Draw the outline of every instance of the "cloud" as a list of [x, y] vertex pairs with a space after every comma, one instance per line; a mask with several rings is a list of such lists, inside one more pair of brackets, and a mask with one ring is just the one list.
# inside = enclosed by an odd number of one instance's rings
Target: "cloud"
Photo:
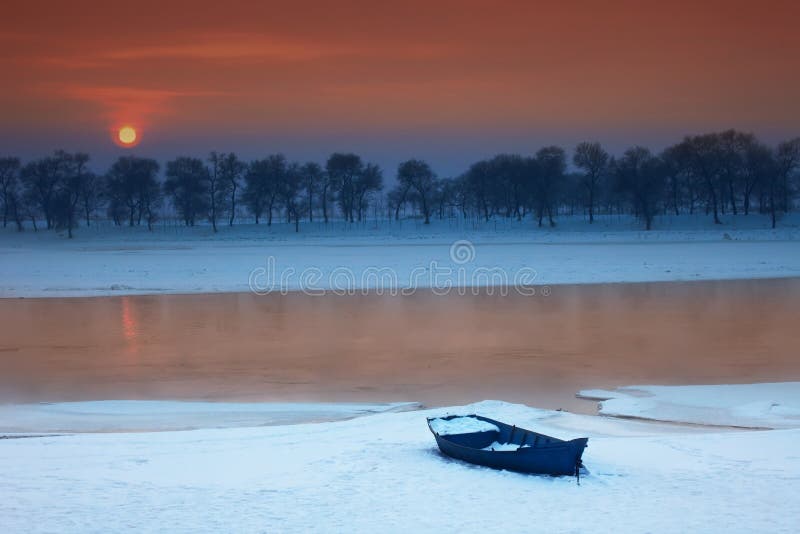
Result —
[[280, 40], [258, 35], [227, 35], [223, 34], [199, 38], [189, 43], [167, 43], [155, 45], [126, 47], [109, 51], [100, 55], [101, 58], [116, 60], [141, 60], [164, 59], [203, 60], [246, 59], [270, 59], [286, 61], [305, 61], [330, 56], [351, 54], [357, 52], [358, 48], [349, 46], [296, 41]]
[[55, 52], [51, 49], [46, 52], [25, 56], [25, 60], [40, 64], [48, 68], [81, 69], [118, 69], [122, 62], [141, 62], [167, 60], [185, 63], [190, 62], [215, 61], [264, 62], [271, 61], [287, 63], [312, 61], [329, 58], [379, 59], [384, 61], [440, 59], [465, 52], [463, 48], [451, 44], [427, 42], [373, 42], [366, 46], [362, 43], [323, 41], [308, 39], [289, 39], [257, 34], [229, 33], [214, 33], [173, 41], [165, 41], [158, 44], [99, 47], [89, 50]]
[[95, 104], [101, 108], [108, 119], [114, 122], [130, 122], [141, 123], [146, 122], [156, 115], [172, 113], [175, 99], [191, 97], [221, 96], [228, 93], [213, 91], [195, 91], [154, 89], [120, 86], [87, 86], [74, 84], [57, 87], [47, 87], [45, 91], [56, 92], [66, 98], [84, 101]]

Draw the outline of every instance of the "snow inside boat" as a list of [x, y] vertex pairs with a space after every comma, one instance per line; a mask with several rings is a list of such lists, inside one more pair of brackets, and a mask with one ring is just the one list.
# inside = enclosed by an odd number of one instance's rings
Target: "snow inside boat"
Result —
[[580, 438], [567, 441], [531, 431], [477, 415], [453, 415], [439, 418], [428, 418], [428, 425], [435, 438], [441, 452], [448, 456], [471, 463], [498, 469], [502, 469], [528, 473], [554, 475], [578, 475], [582, 464], [581, 458], [589, 438]]

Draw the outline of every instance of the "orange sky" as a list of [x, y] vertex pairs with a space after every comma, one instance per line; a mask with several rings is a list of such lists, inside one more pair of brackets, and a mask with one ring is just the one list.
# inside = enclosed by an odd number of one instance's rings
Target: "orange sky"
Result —
[[771, 140], [800, 133], [800, 2], [577, 1], [573, 2], [431, 1], [242, 2], [238, 1], [147, 2], [13, 1], [4, 4], [0, 21], [0, 115], [0, 150], [33, 155], [59, 147], [88, 150], [103, 160], [121, 150], [108, 140], [108, 129], [119, 122], [132, 122], [144, 130], [137, 152], [166, 157], [180, 150], [185, 153], [237, 149], [247, 157], [280, 150], [294, 157], [320, 157], [334, 150], [356, 150], [387, 165], [414, 155], [427, 157], [445, 173], [458, 171], [466, 162], [501, 151], [531, 152], [545, 142], [573, 145], [582, 139], [599, 139], [615, 150], [637, 142], [658, 148], [688, 132], [734, 127], [751, 130]]

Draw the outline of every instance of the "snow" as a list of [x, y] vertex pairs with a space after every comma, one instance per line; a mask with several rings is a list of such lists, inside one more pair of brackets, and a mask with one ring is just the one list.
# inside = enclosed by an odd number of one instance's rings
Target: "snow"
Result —
[[[549, 411], [492, 401], [467, 406], [371, 415], [345, 421], [252, 428], [207, 429], [179, 432], [83, 434], [0, 440], [0, 521], [5, 532], [211, 532], [469, 531], [504, 532], [520, 530], [582, 532], [796, 532], [800, 519], [800, 456], [796, 451], [800, 430], [738, 431], [700, 429]], [[438, 451], [425, 419], [452, 413], [477, 413], [565, 439], [587, 436], [591, 439], [583, 458], [590, 472], [578, 486], [572, 477], [551, 478], [491, 470], [447, 458]]]
[[506, 451], [516, 451], [522, 448], [528, 448], [531, 446], [526, 444], [521, 446], [517, 444], [511, 443], [501, 443], [496, 441], [491, 444], [483, 449], [484, 450], [495, 451], [499, 452]]
[[[344, 287], [351, 289], [504, 285], [495, 276], [499, 268], [508, 285], [695, 280], [800, 276], [800, 231], [796, 213], [784, 218], [779, 229], [771, 230], [765, 217], [756, 215], [725, 218], [723, 225], [714, 225], [704, 216], [660, 217], [655, 230], [645, 233], [631, 217], [603, 217], [590, 226], [580, 217], [560, 217], [557, 228], [538, 228], [530, 221], [436, 221], [428, 227], [416, 221], [372, 221], [359, 225], [309, 223], [296, 235], [291, 225], [277, 224], [272, 226], [245, 224], [223, 228], [216, 235], [206, 226], [188, 228], [162, 223], [151, 232], [143, 228], [111, 228], [108, 224], [79, 229], [72, 241], [52, 232], [0, 230], [0, 297], [42, 297], [250, 291], [252, 285], [261, 291], [296, 290], [304, 288], [311, 292]], [[462, 241], [464, 256], [451, 257], [451, 246]]]
[[433, 431], [440, 435], [448, 435], [483, 432], [499, 432], [499, 428], [495, 425], [491, 423], [471, 417], [457, 417], [449, 420], [445, 419], [437, 418], [430, 421], [430, 426]]
[[375, 413], [419, 408], [418, 403], [250, 403], [119, 400], [28, 404], [0, 404], [0, 432], [9, 433], [107, 432], [185, 430], [201, 428], [253, 427], [257, 426], [340, 420]]
[[599, 390], [583, 390], [578, 397], [601, 400], [599, 413], [603, 415], [697, 424], [757, 428], [800, 428], [800, 382], [748, 384], [723, 385], [663, 386], [628, 386], [611, 391]]

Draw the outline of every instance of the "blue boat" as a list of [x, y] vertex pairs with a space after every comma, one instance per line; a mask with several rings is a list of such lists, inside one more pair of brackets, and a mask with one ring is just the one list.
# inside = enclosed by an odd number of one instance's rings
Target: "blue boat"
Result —
[[428, 418], [428, 425], [435, 438], [439, 448], [445, 455], [471, 463], [497, 469], [501, 469], [527, 473], [553, 475], [572, 475], [579, 477], [582, 464], [581, 458], [589, 438], [580, 438], [566, 441], [476, 415], [459, 416], [459, 414], [438, 418]]

